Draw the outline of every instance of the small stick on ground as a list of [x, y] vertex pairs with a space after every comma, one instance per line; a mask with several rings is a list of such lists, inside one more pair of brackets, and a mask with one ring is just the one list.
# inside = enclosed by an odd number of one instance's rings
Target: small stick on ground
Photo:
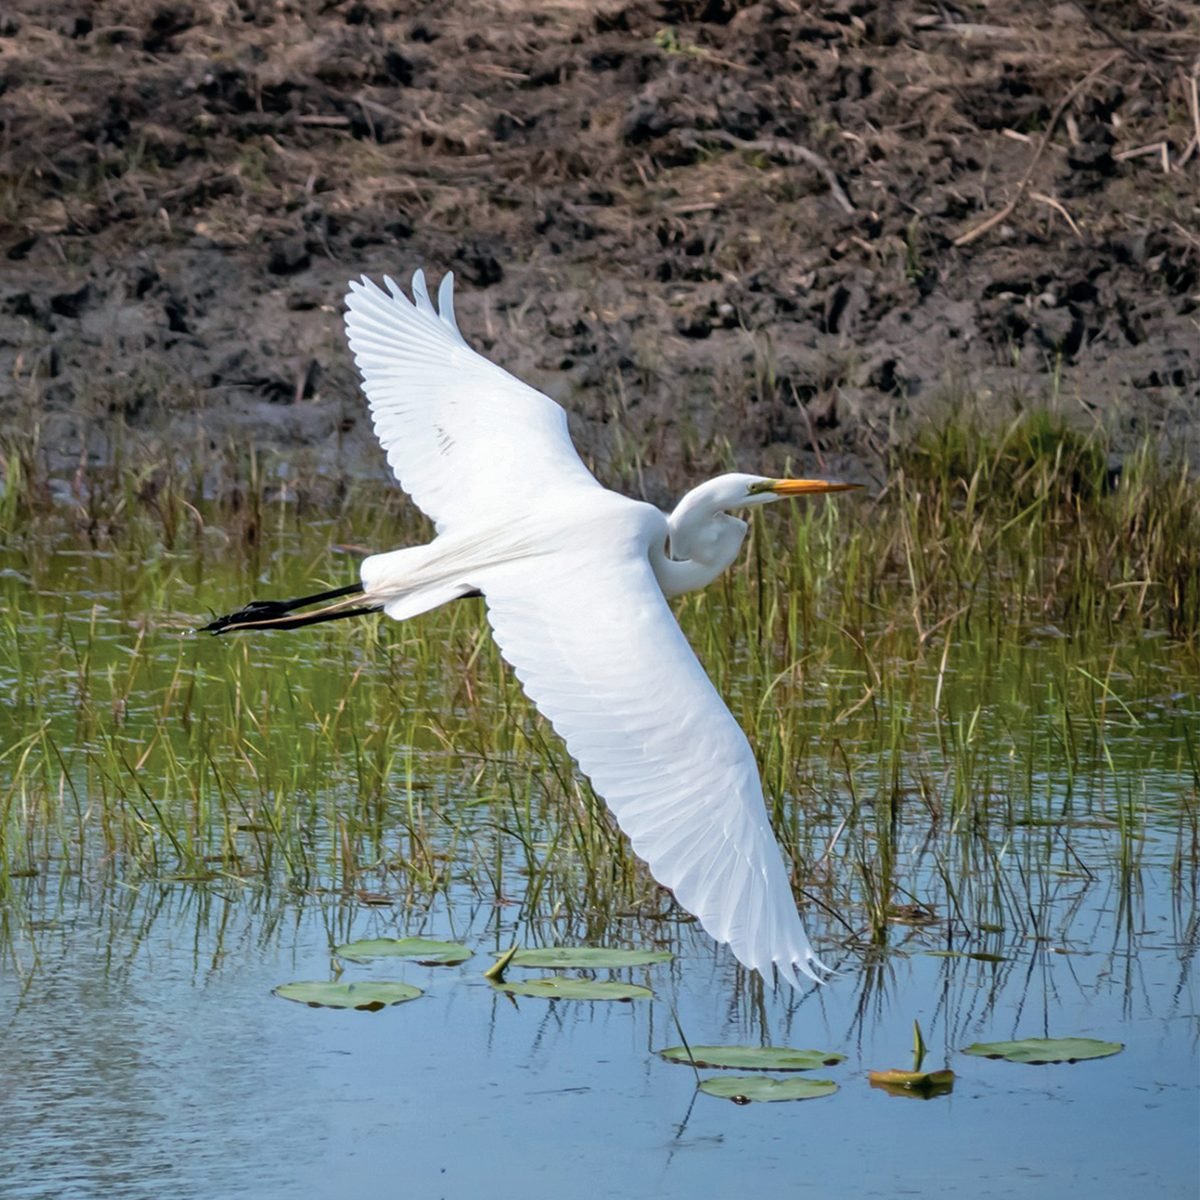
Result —
[[1140, 49], [1118, 34], [1108, 26], [1100, 21], [1090, 6], [1078, 0], [1071, 0], [1074, 6], [1094, 28], [1126, 54], [1141, 61], [1156, 77], [1160, 84], [1164, 84], [1167, 80], [1160, 67]]
[[1192, 120], [1193, 135], [1178, 161], [1178, 166], [1183, 167], [1200, 147], [1200, 94], [1198, 94], [1198, 75], [1194, 71], [1190, 77], [1183, 76], [1181, 72], [1183, 86], [1188, 103]]
[[1077, 237], [1082, 236], [1079, 228], [1063, 204], [1054, 198], [1041, 192], [1030, 192], [1030, 198], [1038, 202], [1043, 203], [1051, 207], [1060, 214]]
[[998, 212], [954, 239], [953, 243], [957, 248], [970, 244], [1011, 215], [1022, 197], [1043, 154], [1047, 148], [1057, 126], [1068, 106], [1088, 84], [1121, 57], [1120, 51], [1110, 55], [1085, 75], [1071, 87], [1055, 109], [1044, 133], [1017, 187], [1015, 194]]
[[1200, 76], [1194, 71], [1188, 80], [1189, 90], [1189, 104], [1192, 118], [1194, 134], [1194, 144], [1200, 148]]
[[694, 144], [704, 140], [720, 142], [740, 150], [757, 151], [792, 162], [800, 162], [813, 167], [823, 175], [836, 202], [850, 215], [857, 211], [828, 162], [820, 155], [800, 144], [779, 138], [744, 140], [722, 130], [706, 130], [699, 132], [689, 132], [684, 135], [686, 140]]
[[820, 470], [825, 472], [826, 468], [821, 448], [816, 437], [813, 421], [807, 407], [795, 393], [793, 388], [793, 396], [804, 418], [808, 430], [809, 446], [817, 461]]

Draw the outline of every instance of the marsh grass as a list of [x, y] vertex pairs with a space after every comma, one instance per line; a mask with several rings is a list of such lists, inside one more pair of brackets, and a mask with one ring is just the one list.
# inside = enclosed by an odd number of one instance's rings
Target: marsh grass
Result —
[[[48, 876], [261, 895], [263, 890], [425, 908], [448, 896], [494, 907], [514, 905], [541, 939], [620, 937], [636, 924], [639, 938], [671, 943], [684, 919], [637, 862], [557, 740], [526, 702], [487, 635], [481, 603], [467, 600], [408, 624], [340, 622], [294, 634], [212, 639], [191, 632], [211, 612], [353, 578], [358, 547], [396, 545], [428, 536], [394, 489], [369, 483], [302, 495], [252, 457], [229, 452], [231, 488], [213, 487], [213, 469], [126, 461], [60, 481], [46, 477], [33, 440], [3, 447], [0, 674], [6, 701], [0, 720], [0, 894], [13, 898]], [[880, 496], [757, 514], [745, 555], [723, 580], [677, 607], [690, 639], [757, 750], [772, 817], [820, 939], [864, 949], [937, 945], [1004, 952], [1018, 938], [1044, 945], [1077, 937], [1070, 898], [1106, 879], [1131, 909], [1142, 871], [1167, 865], [1193, 894], [1197, 819], [1197, 630], [1200, 626], [1200, 489], [1186, 471], [1140, 449], [1116, 472], [1104, 445], [1037, 415], [991, 430], [951, 422], [899, 457]]]

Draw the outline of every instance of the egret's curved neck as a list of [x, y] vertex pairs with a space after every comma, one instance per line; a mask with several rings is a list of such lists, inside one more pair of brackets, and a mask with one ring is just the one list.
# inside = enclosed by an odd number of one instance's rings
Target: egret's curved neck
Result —
[[692, 559], [676, 560], [667, 555], [665, 547], [655, 547], [651, 553], [651, 564], [661, 588], [668, 598], [705, 587], [725, 570], [729, 562], [715, 567]]
[[668, 535], [667, 544], [652, 549], [651, 562], [660, 586], [668, 597], [705, 587], [727, 569], [737, 557], [746, 534], [746, 523], [724, 511], [722, 501], [729, 502], [713, 486], [714, 480], [686, 495], [667, 519]]

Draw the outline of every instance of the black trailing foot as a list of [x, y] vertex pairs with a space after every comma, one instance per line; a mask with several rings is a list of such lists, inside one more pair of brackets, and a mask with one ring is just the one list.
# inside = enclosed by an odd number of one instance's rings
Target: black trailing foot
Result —
[[375, 606], [345, 607], [335, 604], [315, 612], [292, 615], [296, 610], [325, 601], [334, 601], [364, 592], [362, 584], [358, 583], [330, 591], [286, 601], [252, 601], [237, 611], [214, 619], [199, 630], [217, 635], [228, 631], [248, 629], [291, 629], [332, 620], [364, 615], [379, 611]]

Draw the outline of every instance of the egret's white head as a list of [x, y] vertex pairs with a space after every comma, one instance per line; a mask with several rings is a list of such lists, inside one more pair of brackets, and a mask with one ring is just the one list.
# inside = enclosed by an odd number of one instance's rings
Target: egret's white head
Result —
[[766, 503], [785, 498], [858, 489], [860, 484], [831, 480], [796, 478], [773, 479], [753, 476], [730, 476], [745, 481], [746, 497], [741, 503], [750, 505]]
[[747, 528], [745, 522], [730, 514], [732, 510], [761, 505], [785, 498], [855, 489], [862, 485], [835, 481], [808, 479], [775, 479], [756, 475], [729, 473], [717, 477], [693, 489], [684, 496], [669, 517], [671, 554], [678, 559], [689, 559], [708, 564], [717, 572], [730, 564], [739, 550]]
[[740, 473], [729, 473], [717, 477], [694, 489], [685, 496], [680, 506], [693, 510], [704, 509], [715, 512], [760, 505], [791, 497], [843, 491], [859, 488], [860, 484], [816, 479], [785, 478], [779, 479]]

